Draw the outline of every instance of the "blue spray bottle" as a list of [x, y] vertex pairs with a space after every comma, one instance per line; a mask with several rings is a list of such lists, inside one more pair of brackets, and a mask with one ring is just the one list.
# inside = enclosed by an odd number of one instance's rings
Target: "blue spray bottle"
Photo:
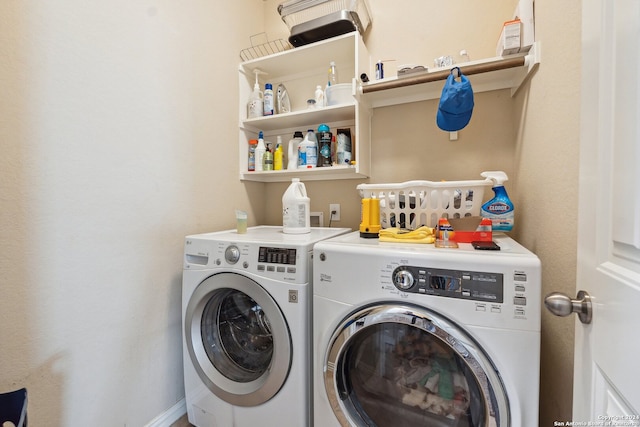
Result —
[[506, 173], [499, 171], [489, 171], [481, 173], [481, 176], [493, 180], [493, 190], [495, 194], [494, 198], [482, 205], [481, 210], [481, 217], [492, 219], [492, 231], [511, 231], [514, 224], [514, 206], [509, 197], [504, 187], [503, 183], [508, 180]]

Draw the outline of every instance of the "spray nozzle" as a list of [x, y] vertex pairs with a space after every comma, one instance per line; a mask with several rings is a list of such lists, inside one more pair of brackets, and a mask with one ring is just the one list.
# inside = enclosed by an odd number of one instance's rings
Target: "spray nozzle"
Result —
[[502, 171], [486, 171], [481, 173], [481, 176], [485, 178], [489, 179], [493, 181], [493, 185], [494, 187], [498, 186], [502, 186], [504, 182], [508, 180], [508, 177], [506, 173]]
[[259, 131], [259, 134], [258, 139], [263, 139], [263, 131]]

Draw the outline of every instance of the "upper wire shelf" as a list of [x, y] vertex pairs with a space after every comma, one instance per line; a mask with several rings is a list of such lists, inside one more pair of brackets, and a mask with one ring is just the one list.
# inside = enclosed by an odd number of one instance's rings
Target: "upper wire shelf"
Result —
[[[251, 47], [241, 50], [240, 57], [243, 62], [255, 59], [272, 54], [286, 51], [294, 47], [286, 40], [278, 39], [271, 41], [268, 40], [266, 33], [259, 33], [254, 35], [250, 36]], [[259, 36], [264, 40], [256, 40]]]

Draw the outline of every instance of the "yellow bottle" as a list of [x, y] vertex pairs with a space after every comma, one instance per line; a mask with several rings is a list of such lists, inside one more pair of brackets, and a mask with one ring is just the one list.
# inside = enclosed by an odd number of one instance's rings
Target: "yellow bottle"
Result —
[[282, 170], [283, 168], [283, 152], [281, 136], [277, 136], [276, 148], [274, 152], [274, 170]]

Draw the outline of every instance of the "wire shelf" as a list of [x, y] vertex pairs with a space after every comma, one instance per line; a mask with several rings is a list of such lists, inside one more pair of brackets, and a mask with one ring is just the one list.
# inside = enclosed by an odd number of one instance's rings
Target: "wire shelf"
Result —
[[[283, 52], [292, 48], [293, 46], [287, 41], [280, 39], [269, 41], [267, 37], [266, 33], [258, 33], [250, 37], [251, 47], [241, 50], [240, 55], [243, 62], [255, 59], [276, 53]], [[259, 36], [264, 40], [256, 40]]]

